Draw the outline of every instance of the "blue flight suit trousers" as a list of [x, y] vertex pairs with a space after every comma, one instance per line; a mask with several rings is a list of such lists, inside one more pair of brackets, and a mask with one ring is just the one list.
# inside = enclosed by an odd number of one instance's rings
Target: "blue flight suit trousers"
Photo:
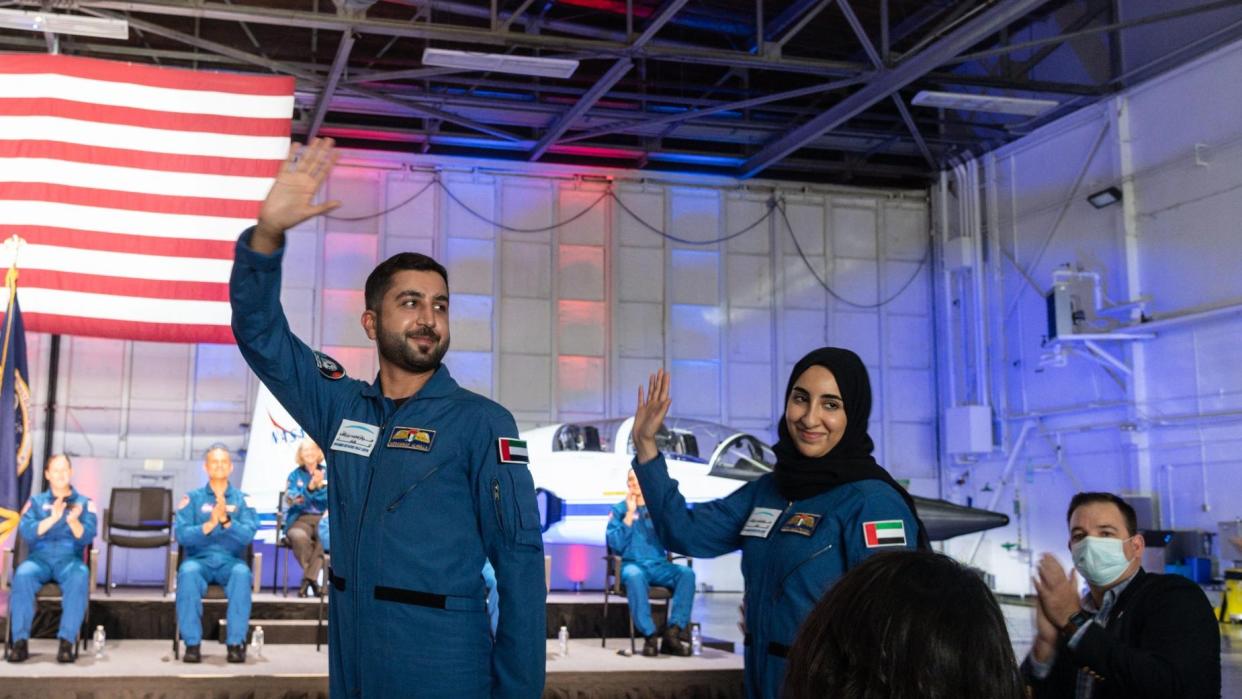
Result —
[[203, 636], [201, 623], [202, 599], [210, 583], [218, 584], [224, 587], [228, 599], [227, 614], [227, 645], [240, 645], [246, 642], [251, 608], [252, 572], [249, 566], [237, 559], [197, 559], [192, 558], [183, 561], [177, 573], [176, 610], [181, 636], [187, 646], [200, 644]]
[[11, 608], [12, 637], [14, 641], [29, 640], [35, 605], [35, 595], [46, 582], [55, 582], [62, 588], [62, 611], [57, 637], [72, 643], [77, 639], [88, 604], [89, 574], [88, 566], [78, 557], [70, 556], [61, 559], [45, 560], [32, 555], [18, 566], [12, 583]]
[[622, 580], [625, 586], [631, 615], [638, 630], [644, 637], [656, 634], [656, 628], [652, 619], [648, 593], [648, 586], [653, 585], [670, 588], [673, 592], [668, 619], [669, 624], [686, 629], [690, 623], [695, 587], [695, 574], [691, 568], [671, 563], [663, 559], [624, 562], [621, 570]]

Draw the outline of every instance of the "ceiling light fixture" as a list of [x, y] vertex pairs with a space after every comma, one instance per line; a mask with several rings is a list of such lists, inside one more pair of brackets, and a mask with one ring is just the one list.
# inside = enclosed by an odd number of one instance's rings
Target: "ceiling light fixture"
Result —
[[930, 91], [921, 91], [912, 99], [912, 104], [919, 106], [1029, 116], [1036, 116], [1060, 104], [1054, 100], [1022, 98], [977, 94]]
[[539, 77], [568, 78], [572, 76], [579, 64], [578, 60], [563, 59], [464, 51], [444, 49], [426, 48], [423, 54], [422, 61], [424, 65], [482, 71], [497, 72]]
[[125, 19], [100, 18], [77, 15], [4, 9], [0, 9], [0, 28], [23, 30], [68, 35], [86, 36], [100, 38], [127, 39], [129, 35], [129, 25]]
[[1092, 194], [1087, 197], [1087, 201], [1096, 209], [1100, 209], [1119, 202], [1122, 198], [1122, 193], [1120, 189], [1114, 186], [1110, 187]]

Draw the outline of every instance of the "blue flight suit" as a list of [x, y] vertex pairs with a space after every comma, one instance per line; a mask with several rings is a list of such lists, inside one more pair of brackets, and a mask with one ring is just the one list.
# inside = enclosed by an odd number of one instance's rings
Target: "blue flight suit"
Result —
[[225, 492], [225, 500], [231, 521], [229, 528], [219, 524], [208, 534], [202, 533], [202, 526], [210, 520], [217, 496], [208, 485], [189, 492], [180, 503], [174, 521], [176, 539], [183, 552], [181, 564], [177, 572], [176, 610], [181, 636], [187, 646], [200, 644], [202, 639], [201, 615], [203, 595], [210, 583], [223, 585], [227, 596], [227, 645], [245, 644], [250, 618], [253, 576], [250, 566], [243, 558], [247, 546], [251, 544], [259, 525], [258, 515], [243, 493], [230, 485]]
[[[310, 349], [290, 331], [279, 302], [282, 250], [267, 256], [249, 249], [250, 229], [238, 240], [230, 284], [233, 330], [243, 357], [273, 394], [326, 453], [333, 478], [329, 498], [334, 543], [329, 632], [330, 695], [335, 698], [369, 697], [538, 698], [543, 692], [546, 648], [545, 587], [540, 519], [530, 470], [501, 445], [518, 436], [513, 416], [499, 404], [459, 387], [442, 364], [418, 393], [398, 405], [382, 393], [378, 377], [371, 383], [349, 378], [333, 360]], [[486, 559], [494, 564], [500, 597], [500, 618], [494, 641], [490, 632], [481, 570]]]
[[285, 496], [287, 504], [284, 526], [286, 535], [290, 526], [300, 517], [304, 514], [320, 514], [326, 511], [328, 506], [328, 492], [326, 474], [323, 487], [313, 490], [309, 489], [312, 473], [302, 466], [298, 466], [289, 475], [287, 479]]
[[626, 526], [624, 520], [627, 510], [626, 501], [613, 505], [606, 533], [607, 543], [612, 552], [622, 556], [621, 576], [625, 585], [630, 613], [636, 627], [644, 637], [655, 635], [657, 630], [652, 619], [648, 590], [650, 584], [673, 589], [667, 623], [686, 630], [689, 626], [695, 589], [695, 574], [691, 568], [671, 563], [667, 557], [667, 551], [660, 543], [646, 506], [638, 506], [632, 526]]
[[[36, 533], [39, 523], [50, 515], [56, 498], [49, 490], [32, 496], [23, 511], [17, 533], [28, 545], [28, 556], [17, 568], [14, 575], [10, 600], [11, 610], [12, 637], [14, 641], [29, 640], [37, 592], [47, 581], [56, 582], [62, 591], [62, 610], [57, 637], [72, 643], [77, 639], [88, 604], [90, 569], [84, 561], [84, 550], [92, 544], [97, 530], [97, 520], [91, 500], [71, 488], [64, 515], [41, 536]], [[83, 528], [82, 537], [75, 537], [66, 520], [70, 507], [81, 507], [79, 521]]]
[[771, 473], [745, 485], [725, 498], [688, 507], [661, 454], [648, 463], [633, 466], [661, 542], [672, 549], [697, 558], [715, 557], [741, 548], [746, 610], [745, 684], [748, 698], [779, 699], [784, 679], [785, 657], [803, 620], [824, 594], [843, 573], [874, 553], [917, 546], [918, 533], [916, 520], [900, 494], [883, 481], [865, 480], [844, 484], [807, 499], [791, 502], [782, 498]]

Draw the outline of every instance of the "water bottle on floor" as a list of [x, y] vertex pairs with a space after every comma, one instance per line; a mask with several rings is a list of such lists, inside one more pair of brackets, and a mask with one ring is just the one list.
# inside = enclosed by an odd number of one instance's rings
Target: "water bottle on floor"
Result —
[[559, 630], [558, 634], [559, 646], [559, 652], [562, 657], [567, 657], [569, 650], [569, 633], [566, 625], [562, 625]]
[[696, 623], [691, 623], [691, 640], [692, 656], [702, 656], [702, 640], [700, 624]]
[[93, 645], [94, 655], [96, 659], [102, 659], [106, 641], [106, 634], [102, 625], [97, 625], [93, 635]]
[[263, 658], [262, 654], [264, 642], [264, 632], [262, 626], [256, 626], [252, 635], [252, 646], [254, 653], [257, 658]]

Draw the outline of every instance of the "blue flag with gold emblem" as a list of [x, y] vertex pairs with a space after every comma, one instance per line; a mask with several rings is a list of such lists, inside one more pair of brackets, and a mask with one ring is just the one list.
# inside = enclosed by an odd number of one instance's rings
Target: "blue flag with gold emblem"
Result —
[[0, 340], [0, 542], [17, 526], [22, 508], [30, 496], [32, 481], [31, 457], [32, 449], [29, 408], [30, 407], [25, 332], [17, 296], [15, 270], [11, 270], [7, 278], [8, 306], [0, 326], [2, 333]]

